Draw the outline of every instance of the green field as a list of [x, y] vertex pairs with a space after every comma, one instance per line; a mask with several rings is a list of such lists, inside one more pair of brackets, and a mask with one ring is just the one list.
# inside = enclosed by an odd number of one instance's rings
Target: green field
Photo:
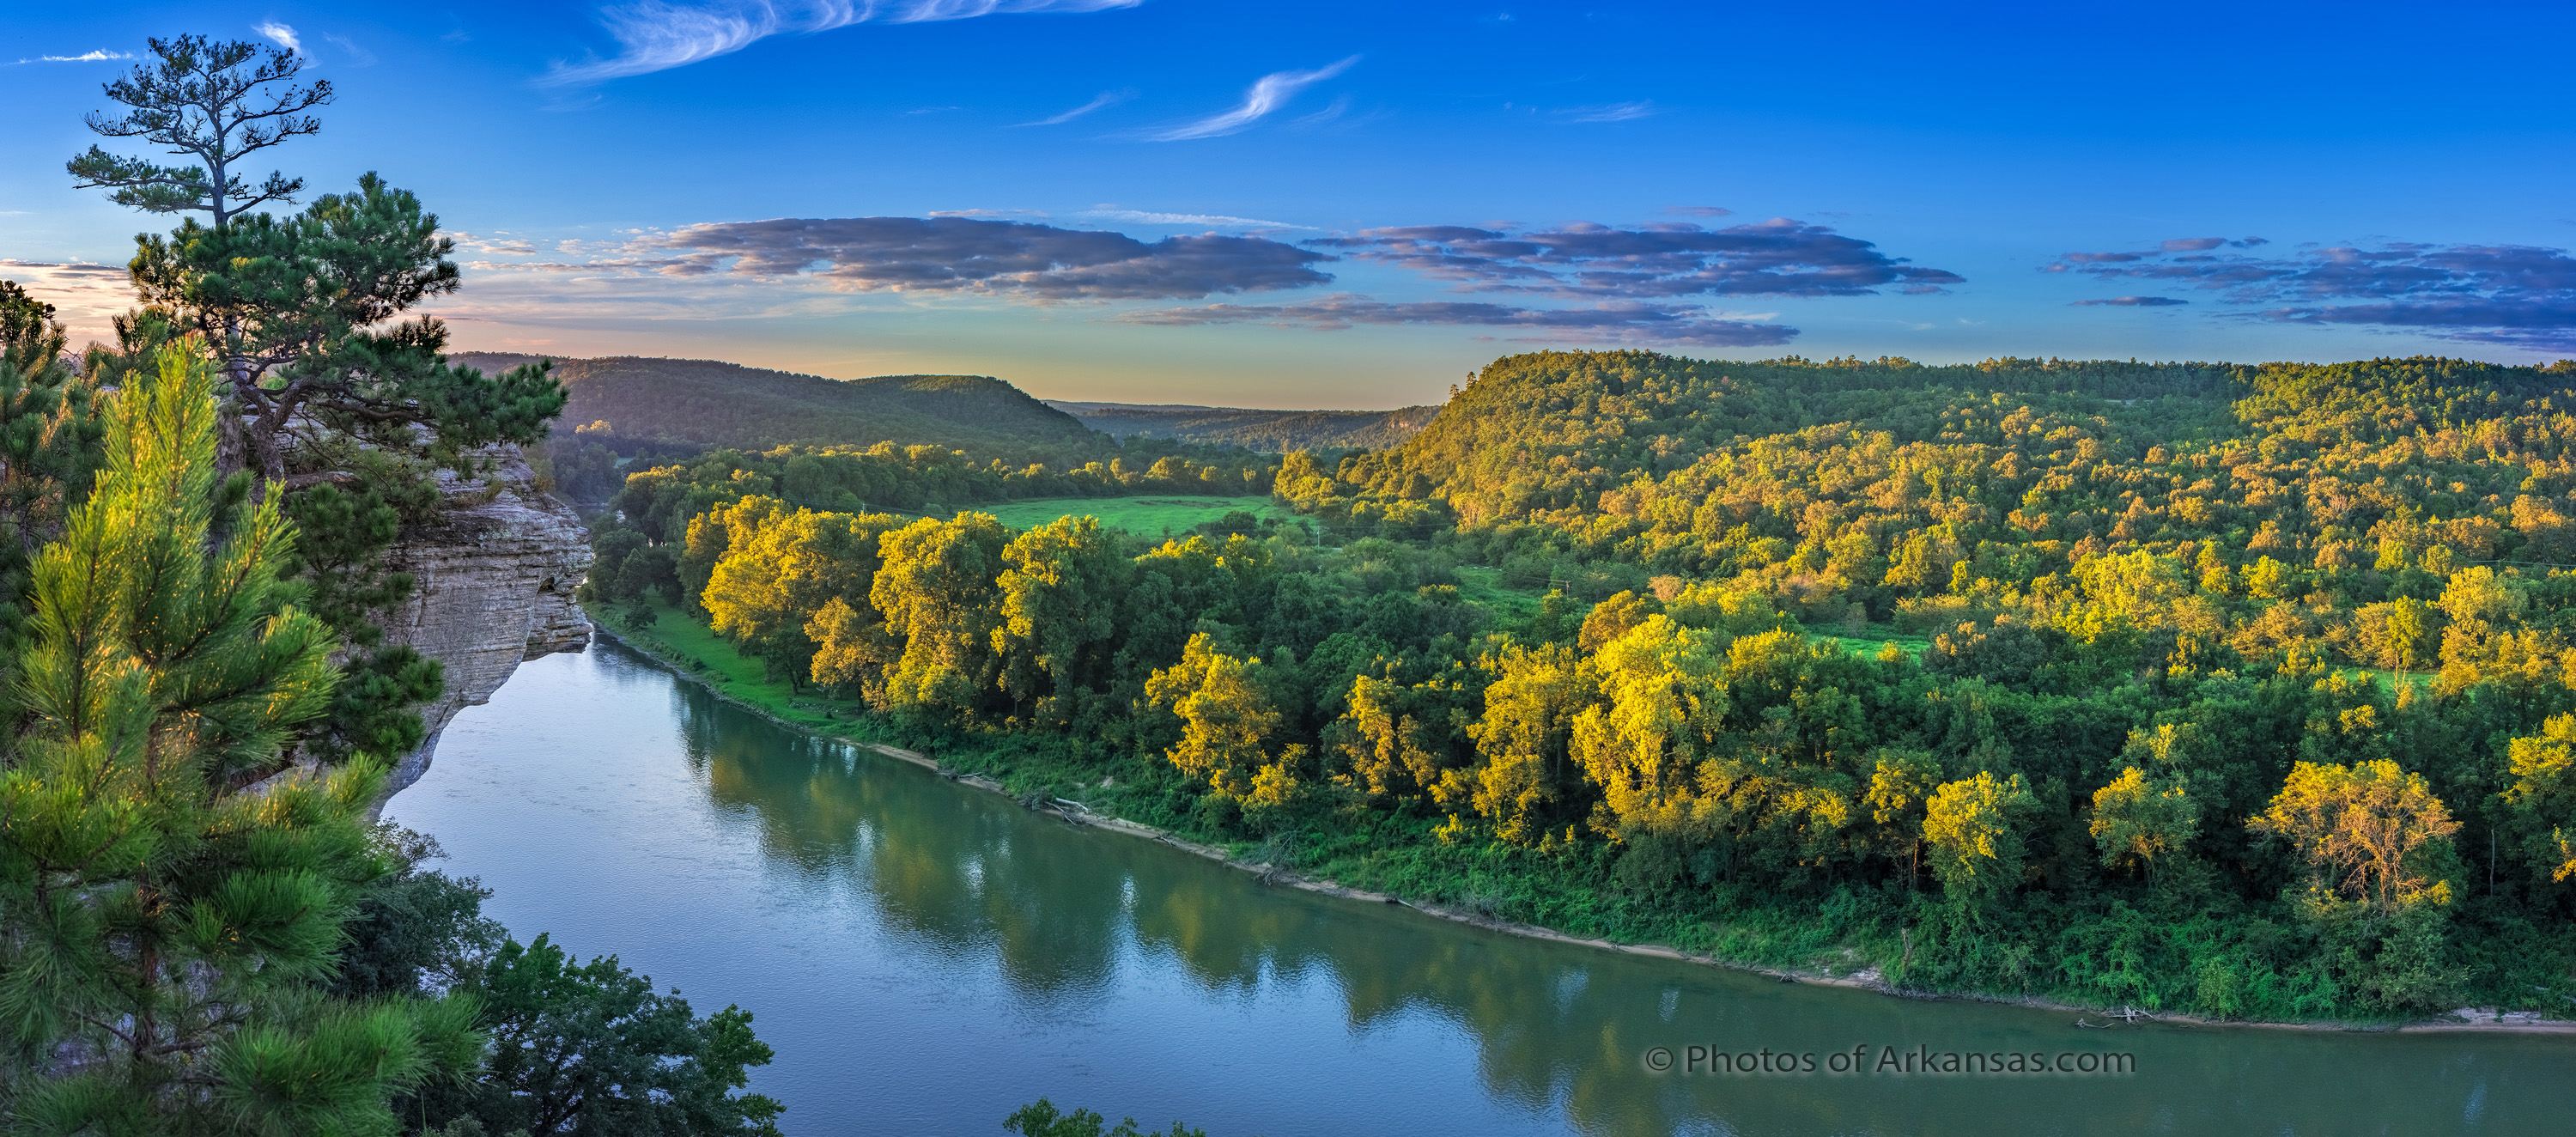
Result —
[[1539, 592], [1507, 588], [1501, 583], [1502, 573], [1500, 569], [1481, 567], [1461, 567], [1456, 570], [1460, 592], [1466, 599], [1505, 611], [1518, 618], [1526, 618], [1538, 614], [1543, 598]]
[[1089, 515], [1099, 518], [1103, 525], [1147, 535], [1180, 534], [1201, 523], [1217, 521], [1230, 511], [1242, 510], [1263, 518], [1293, 516], [1267, 496], [1215, 497], [1141, 496], [1135, 497], [1032, 499], [977, 506], [1012, 528], [1025, 529], [1043, 525], [1065, 516]]
[[1874, 657], [1889, 642], [1895, 642], [1912, 660], [1921, 661], [1931, 645], [1929, 634], [1902, 632], [1892, 625], [1872, 624], [1859, 634], [1826, 634], [1810, 630], [1810, 638], [1819, 642], [1833, 644], [1847, 651]]

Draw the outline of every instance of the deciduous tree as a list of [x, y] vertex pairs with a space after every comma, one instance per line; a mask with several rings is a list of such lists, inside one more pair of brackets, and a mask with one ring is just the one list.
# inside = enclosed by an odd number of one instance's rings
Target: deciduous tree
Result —
[[2151, 778], [2132, 765], [2093, 795], [2093, 813], [2087, 826], [2107, 867], [2133, 866], [2151, 872], [2157, 859], [2185, 846], [2197, 831], [2200, 810], [2178, 778]]
[[928, 517], [884, 534], [877, 542], [882, 565], [870, 586], [869, 599], [902, 649], [886, 677], [888, 696], [893, 706], [959, 713], [971, 712], [996, 693], [999, 659], [994, 649], [994, 633], [1003, 623], [998, 579], [1009, 534], [992, 515], [969, 511], [946, 521]]
[[1281, 721], [1260, 677], [1261, 661], [1226, 654], [1211, 635], [1193, 634], [1179, 663], [1156, 672], [1147, 683], [1146, 696], [1153, 703], [1171, 710], [1183, 722], [1183, 737], [1165, 753], [1175, 766], [1224, 794], [1238, 797], [1251, 792], [1254, 774], [1271, 760], [1264, 746]]
[[1730, 703], [1724, 681], [1725, 662], [1715, 633], [1686, 628], [1658, 614], [1606, 644], [1591, 662], [1602, 702], [1586, 709], [1575, 719], [1571, 751], [1597, 785], [1620, 832], [1694, 832], [1706, 828], [1698, 793], [1700, 764], [1710, 759]]
[[1063, 723], [1073, 711], [1077, 693], [1096, 689], [1105, 682], [1120, 600], [1135, 571], [1132, 562], [1120, 554], [1115, 537], [1090, 516], [1067, 516], [1014, 536], [1003, 550], [1004, 569], [995, 582], [1001, 594], [1001, 622], [993, 633], [993, 649], [1000, 658], [1000, 685], [1015, 704], [1031, 704], [1040, 721]]
[[2394, 761], [2376, 760], [2346, 765], [2300, 762], [2266, 811], [2248, 821], [2249, 828], [2287, 843], [2319, 876], [2327, 888], [2367, 900], [2386, 911], [2423, 900], [2441, 904], [2449, 899], [2448, 883], [2431, 879], [2417, 858], [2418, 853], [2447, 840], [2460, 827], [2421, 775], [2404, 771]]
[[1940, 785], [1927, 802], [1923, 835], [1933, 854], [1934, 872], [1951, 896], [1965, 900], [1991, 900], [2017, 888], [2027, 847], [2022, 830], [2037, 803], [2020, 773], [2000, 780], [1990, 772], [1980, 771], [1972, 777]]

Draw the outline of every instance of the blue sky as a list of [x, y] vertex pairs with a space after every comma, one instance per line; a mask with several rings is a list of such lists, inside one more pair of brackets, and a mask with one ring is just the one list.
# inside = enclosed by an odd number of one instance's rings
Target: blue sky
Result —
[[1884, 5], [1227, 3], [1216, 0], [732, 0], [364, 6], [210, 2], [17, 11], [0, 31], [0, 85], [14, 161], [0, 169], [0, 273], [54, 297], [84, 332], [126, 303], [113, 284], [137, 230], [167, 226], [73, 187], [60, 162], [93, 142], [79, 116], [105, 105], [98, 90], [150, 36], [186, 31], [293, 42], [339, 91], [321, 134], [267, 153], [328, 191], [371, 169], [420, 194], [460, 239], [467, 287], [441, 306], [460, 348], [710, 357], [838, 376], [922, 371], [997, 374], [1045, 397], [1266, 406], [1380, 407], [1439, 400], [1464, 373], [1501, 354], [1550, 346], [1638, 346], [1708, 357], [1900, 355], [1936, 362], [2014, 355], [2256, 360], [2432, 353], [2522, 362], [2576, 355], [2575, 100], [2546, 51], [2576, 25], [2576, 7], [2558, 5]]

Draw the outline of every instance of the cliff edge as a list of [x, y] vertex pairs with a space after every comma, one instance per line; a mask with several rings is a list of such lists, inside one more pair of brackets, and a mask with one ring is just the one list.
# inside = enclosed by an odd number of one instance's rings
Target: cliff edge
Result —
[[477, 453], [495, 463], [488, 479], [458, 479], [451, 471], [439, 474], [448, 505], [436, 524], [406, 535], [390, 552], [392, 564], [416, 577], [415, 591], [406, 605], [386, 615], [386, 638], [444, 662], [446, 686], [442, 697], [421, 709], [428, 733], [423, 745], [398, 763], [384, 790], [386, 798], [413, 783], [428, 769], [442, 730], [461, 708], [486, 702], [522, 661], [556, 652], [581, 650], [590, 642], [591, 626], [573, 596], [592, 560], [584, 525], [567, 504], [537, 489], [535, 476], [518, 447], [501, 445]]

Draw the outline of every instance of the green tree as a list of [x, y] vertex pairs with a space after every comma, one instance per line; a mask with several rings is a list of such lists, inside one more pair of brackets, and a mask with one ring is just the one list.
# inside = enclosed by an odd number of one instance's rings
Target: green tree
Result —
[[395, 320], [424, 300], [456, 291], [459, 279], [449, 239], [415, 196], [370, 173], [349, 193], [325, 195], [292, 217], [239, 216], [217, 229], [186, 220], [169, 237], [143, 236], [132, 269], [138, 295], [209, 336], [226, 362], [241, 465], [295, 488], [356, 476], [337, 468], [292, 469], [333, 453], [320, 447], [291, 455], [296, 423], [310, 421], [371, 446], [469, 470], [471, 450], [495, 442], [541, 442], [567, 396], [544, 360], [492, 376], [446, 363], [446, 326], [432, 316]]
[[383, 821], [373, 831], [375, 849], [389, 871], [366, 886], [348, 923], [329, 990], [339, 997], [413, 996], [450, 989], [467, 980], [505, 939], [500, 924], [481, 915], [481, 905], [491, 894], [474, 878], [453, 878], [426, 866], [445, 855], [435, 839]]
[[1542, 643], [1534, 648], [1510, 643], [1479, 662], [1493, 676], [1483, 692], [1484, 712], [1468, 729], [1480, 756], [1471, 798], [1476, 812], [1494, 825], [1499, 839], [1516, 844], [1537, 844], [1562, 818], [1564, 805], [1580, 794], [1580, 769], [1569, 760], [1574, 720], [1594, 697], [1573, 650], [1561, 643]]
[[2411, 672], [2433, 657], [2440, 639], [2437, 622], [2439, 611], [2434, 605], [2410, 598], [2401, 598], [2388, 604], [2383, 652], [2384, 661], [2400, 674]]
[[1281, 722], [1262, 680], [1262, 661], [1227, 655], [1210, 635], [1198, 632], [1189, 639], [1181, 662], [1152, 674], [1145, 691], [1151, 703], [1171, 710], [1183, 723], [1183, 736], [1165, 753], [1175, 766], [1224, 795], [1240, 797], [1252, 791], [1254, 775], [1269, 761], [1264, 745]]
[[319, 132], [319, 120], [307, 112], [334, 99], [327, 79], [303, 88], [292, 83], [307, 61], [293, 50], [240, 41], [216, 42], [194, 34], [146, 41], [156, 59], [105, 85], [107, 97], [130, 108], [122, 117], [87, 116], [92, 130], [109, 137], [137, 138], [197, 160], [198, 166], [164, 166], [148, 160], [115, 156], [96, 145], [66, 165], [83, 188], [107, 188], [117, 204], [156, 213], [205, 212], [219, 228], [237, 214], [268, 202], [291, 202], [305, 181], [274, 171], [255, 188], [234, 167], [248, 156], [294, 137]]
[[161, 351], [156, 369], [132, 375], [111, 404], [106, 462], [94, 491], [34, 562], [30, 645], [5, 702], [11, 721], [0, 791], [0, 1025], [11, 1043], [0, 1118], [44, 1132], [372, 1132], [391, 1127], [387, 1096], [433, 1076], [470, 1070], [477, 1048], [471, 1000], [342, 1002], [319, 997], [359, 889], [388, 870], [359, 821], [385, 770], [373, 757], [325, 773], [280, 768], [280, 748], [299, 726], [326, 711], [333, 679], [329, 629], [292, 605], [300, 590], [280, 576], [293, 557], [294, 530], [273, 496], [237, 511], [216, 541], [216, 409], [209, 363], [183, 345]]
[[997, 686], [999, 663], [993, 641], [1003, 622], [998, 581], [1009, 534], [990, 514], [964, 511], [948, 522], [928, 517], [882, 535], [878, 542], [882, 566], [870, 586], [869, 599], [902, 649], [886, 676], [887, 696], [893, 706], [964, 713], [974, 711]]
[[1430, 799], [1465, 808], [1473, 795], [1464, 769], [1458, 768], [1465, 741], [1458, 728], [1468, 717], [1469, 691], [1451, 676], [1437, 676], [1414, 685], [1364, 674], [1355, 677], [1346, 699], [1346, 713], [1325, 734], [1347, 764], [1355, 784], [1369, 794], [1407, 800]]
[[2151, 872], [2157, 859], [2185, 846], [2197, 832], [2200, 810], [2178, 778], [2150, 778], [2140, 769], [2132, 765], [2093, 795], [2093, 813], [2087, 828], [2098, 845], [2104, 866], [2135, 866]]
[[1965, 900], [1993, 900], [2018, 887], [2027, 846], [2021, 830], [2038, 805], [2020, 773], [2003, 780], [1981, 770], [1974, 777], [1942, 784], [1927, 801], [1923, 835], [1933, 854], [1934, 873], [1950, 896]]
[[608, 955], [580, 964], [543, 934], [528, 945], [508, 940], [461, 986], [481, 1002], [479, 1025], [491, 1039], [485, 1074], [475, 1082], [426, 1085], [404, 1111], [438, 1129], [468, 1117], [492, 1133], [523, 1131], [534, 1137], [713, 1137], [721, 1135], [776, 1137], [781, 1104], [763, 1094], [741, 1093], [751, 1068], [768, 1064], [774, 1052], [752, 1032], [753, 1015], [734, 1006], [700, 1018], [676, 989], [664, 995]]
[[1714, 756], [1714, 748], [1730, 703], [1724, 677], [1726, 664], [1717, 633], [1686, 628], [1666, 617], [1655, 614], [1605, 645], [1590, 662], [1601, 701], [1581, 711], [1574, 723], [1570, 751], [1604, 795], [1604, 802], [1622, 837], [1652, 833], [1704, 832], [1712, 804], [1701, 797], [1700, 765]]
[[2517, 850], [2538, 876], [2552, 882], [2563, 882], [2576, 874], [2576, 714], [2551, 716], [2537, 735], [2514, 738], [2509, 744], [2507, 765], [2513, 781], [2499, 796], [2506, 807], [2509, 827], [2516, 838]]
[[2267, 600], [2282, 600], [2287, 598], [2294, 584], [2294, 574], [2286, 564], [2269, 556], [2262, 556], [2244, 572], [2243, 582], [2250, 594], [2257, 598]]
[[856, 515], [769, 508], [736, 527], [726, 553], [714, 567], [700, 597], [713, 629], [740, 644], [746, 653], [764, 661], [771, 675], [799, 685], [811, 678], [817, 641], [805, 631], [813, 616], [834, 599], [865, 601], [879, 567], [877, 552], [880, 535], [903, 524], [903, 518], [884, 514]]
[[1086, 1109], [1078, 1109], [1066, 1114], [1044, 1097], [1010, 1114], [1002, 1123], [1005, 1131], [1027, 1137], [1206, 1137], [1205, 1130], [1193, 1129], [1176, 1120], [1168, 1131], [1148, 1133], [1139, 1130], [1133, 1117], [1124, 1119], [1114, 1128], [1103, 1130], [1106, 1123], [1104, 1116]]
[[1902, 852], [1907, 864], [1908, 888], [1919, 882], [1926, 810], [1930, 798], [1940, 784], [1941, 767], [1936, 756], [1921, 750], [1899, 748], [1882, 751], [1877, 757], [1862, 804], [1871, 810], [1871, 819], [1886, 834], [1884, 843], [1890, 853]]
[[1577, 639], [1577, 646], [1587, 654], [1595, 652], [1662, 610], [1661, 604], [1651, 596], [1641, 596], [1625, 590], [1610, 596], [1595, 606], [1582, 622]]
[[101, 460], [105, 425], [98, 412], [93, 381], [63, 364], [67, 333], [53, 320], [54, 308], [29, 296], [17, 283], [0, 279], [0, 681], [5, 683], [15, 649], [30, 557], [38, 546], [58, 533], [71, 508], [87, 495], [89, 480]]
[[1015, 536], [1003, 550], [1004, 569], [995, 583], [1001, 594], [1001, 623], [994, 631], [993, 649], [1000, 658], [1000, 685], [1016, 705], [1034, 701], [1039, 720], [1062, 723], [1070, 716], [1076, 693], [1095, 689], [1106, 680], [1118, 604], [1134, 574], [1133, 562], [1119, 553], [1114, 537], [1091, 516], [1068, 516]]

